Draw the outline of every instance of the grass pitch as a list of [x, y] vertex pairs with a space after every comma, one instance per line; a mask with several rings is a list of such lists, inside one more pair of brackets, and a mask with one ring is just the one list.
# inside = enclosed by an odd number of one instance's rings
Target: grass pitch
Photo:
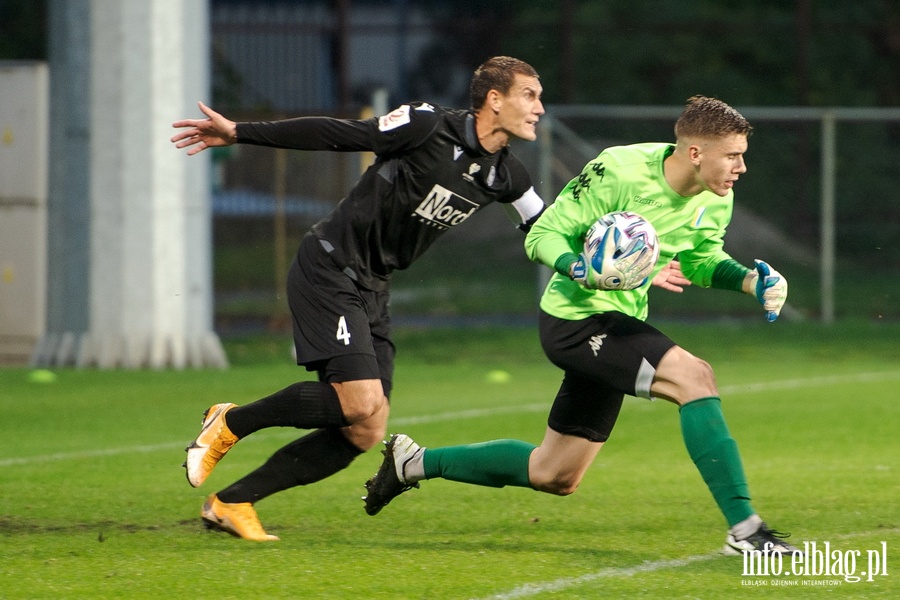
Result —
[[[374, 518], [363, 513], [363, 482], [377, 469], [381, 455], [373, 450], [327, 481], [275, 495], [256, 505], [263, 524], [283, 540], [270, 544], [249, 543], [201, 528], [198, 513], [204, 497], [252, 470], [280, 446], [304, 433], [293, 429], [269, 429], [239, 443], [200, 489], [190, 488], [181, 469], [184, 445], [196, 435], [203, 410], [214, 402], [248, 403], [308, 374], [289, 363], [289, 339], [234, 340], [227, 345], [233, 365], [228, 371], [59, 371], [55, 382], [32, 382], [23, 368], [0, 371], [0, 598], [460, 598], [704, 598], [785, 597], [900, 598], [900, 445], [897, 422], [900, 376], [900, 327], [892, 324], [817, 326], [812, 324], [662, 325], [679, 344], [710, 361], [716, 370], [729, 425], [741, 449], [756, 508], [774, 528], [791, 531], [793, 542], [828, 542], [845, 570], [857, 550], [856, 575], [867, 569], [867, 551], [885, 549], [885, 573], [853, 583], [840, 576], [745, 576], [741, 558], [718, 556], [726, 526], [682, 445], [675, 406], [628, 399], [616, 429], [575, 495], [559, 498], [519, 488], [491, 489], [435, 480], [398, 498]], [[541, 354], [534, 329], [408, 330], [396, 332], [399, 351], [390, 431], [408, 433], [423, 444], [436, 446], [510, 437], [539, 443], [560, 374]]]

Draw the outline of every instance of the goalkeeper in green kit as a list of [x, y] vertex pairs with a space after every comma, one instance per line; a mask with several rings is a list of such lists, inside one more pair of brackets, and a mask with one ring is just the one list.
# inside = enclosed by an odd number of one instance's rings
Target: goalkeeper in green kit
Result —
[[[651, 399], [661, 398], [677, 404], [685, 446], [729, 525], [723, 552], [731, 555], [753, 550], [780, 553], [799, 551], [783, 539], [787, 536], [769, 528], [752, 506], [738, 448], [725, 423], [713, 370], [707, 362], [689, 353], [646, 322], [650, 282], [677, 291], [687, 284], [737, 291], [753, 296], [761, 303], [767, 320], [775, 321], [787, 297], [787, 282], [778, 272], [759, 259], [751, 270], [731, 258], [724, 250], [723, 239], [732, 214], [734, 184], [746, 170], [744, 158], [752, 128], [743, 116], [720, 100], [695, 95], [675, 123], [675, 144], [649, 143], [608, 148], [586, 165], [581, 174], [570, 182], [533, 226], [524, 241], [528, 257], [555, 270], [540, 302], [539, 333], [544, 353], [566, 374], [549, 413], [547, 430], [540, 447], [518, 440], [496, 440], [479, 444], [425, 449], [404, 434], [393, 435], [386, 444], [385, 458], [377, 474], [367, 482], [366, 511], [373, 516], [395, 497], [426, 479], [440, 478], [485, 486], [519, 486], [559, 495], [572, 494], [614, 428], [625, 394]], [[651, 274], [617, 290], [592, 289], [591, 261], [583, 255], [584, 235], [598, 218], [615, 210], [638, 213], [656, 228], [661, 253]], [[668, 266], [677, 258], [681, 272]], [[629, 280], [627, 266], [623, 266], [623, 280]]]

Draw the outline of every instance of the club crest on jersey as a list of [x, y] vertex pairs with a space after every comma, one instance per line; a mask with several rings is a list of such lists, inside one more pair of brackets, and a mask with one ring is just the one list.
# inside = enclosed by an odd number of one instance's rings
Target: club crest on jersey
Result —
[[414, 212], [422, 222], [440, 229], [445, 230], [464, 221], [479, 209], [477, 204], [456, 194], [441, 186], [436, 184]]
[[470, 182], [474, 182], [474, 175], [480, 171], [481, 167], [476, 163], [471, 163], [469, 167], [468, 172], [463, 174], [463, 178]]
[[378, 127], [380, 131], [388, 131], [409, 123], [410, 121], [410, 106], [404, 104], [386, 115], [380, 117], [378, 121]]
[[[475, 175], [481, 171], [481, 166], [476, 163], [471, 163], [467, 173], [462, 174], [464, 179], [471, 183], [475, 183]], [[493, 164], [489, 170], [484, 182], [488, 187], [492, 187], [496, 179], [496, 168]]]

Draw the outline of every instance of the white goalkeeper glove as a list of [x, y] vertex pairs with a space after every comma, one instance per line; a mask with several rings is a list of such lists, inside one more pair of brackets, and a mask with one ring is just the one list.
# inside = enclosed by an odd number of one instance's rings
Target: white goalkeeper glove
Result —
[[595, 270], [583, 254], [579, 254], [576, 262], [571, 265], [569, 274], [572, 279], [588, 289], [594, 289], [606, 291], [612, 291], [616, 290], [627, 291], [635, 289], [645, 284], [648, 278], [645, 272], [645, 266], [636, 263], [640, 257], [636, 254], [615, 260], [611, 259], [604, 260], [602, 273]]
[[777, 319], [786, 301], [788, 290], [788, 285], [785, 277], [762, 260], [754, 260], [756, 271], [752, 272], [750, 284], [753, 292], [765, 310], [767, 321], [772, 322]]
[[577, 261], [570, 266], [570, 278], [579, 283], [583, 286], [587, 287], [587, 282], [586, 278], [587, 272], [587, 266], [584, 254], [579, 254]]

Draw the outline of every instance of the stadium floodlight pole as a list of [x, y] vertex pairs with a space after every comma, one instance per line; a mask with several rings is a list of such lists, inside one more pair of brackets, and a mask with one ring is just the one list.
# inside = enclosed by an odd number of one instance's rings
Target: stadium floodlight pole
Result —
[[821, 190], [821, 218], [820, 222], [821, 254], [821, 321], [826, 324], [832, 324], [834, 320], [835, 241], [836, 229], [835, 224], [836, 202], [836, 116], [834, 110], [826, 110], [822, 115], [821, 125], [822, 129], [821, 169], [822, 173]]
[[[549, 114], [545, 114], [542, 118], [540, 124], [540, 132], [537, 139], [538, 149], [538, 169], [539, 193], [546, 202], [550, 202], [556, 195], [559, 189], [554, 189], [553, 178], [553, 154], [554, 150], [553, 137], [556, 130], [556, 124], [565, 127]], [[536, 273], [536, 298], [538, 301], [553, 273], [551, 269], [541, 264], [535, 263]]]

